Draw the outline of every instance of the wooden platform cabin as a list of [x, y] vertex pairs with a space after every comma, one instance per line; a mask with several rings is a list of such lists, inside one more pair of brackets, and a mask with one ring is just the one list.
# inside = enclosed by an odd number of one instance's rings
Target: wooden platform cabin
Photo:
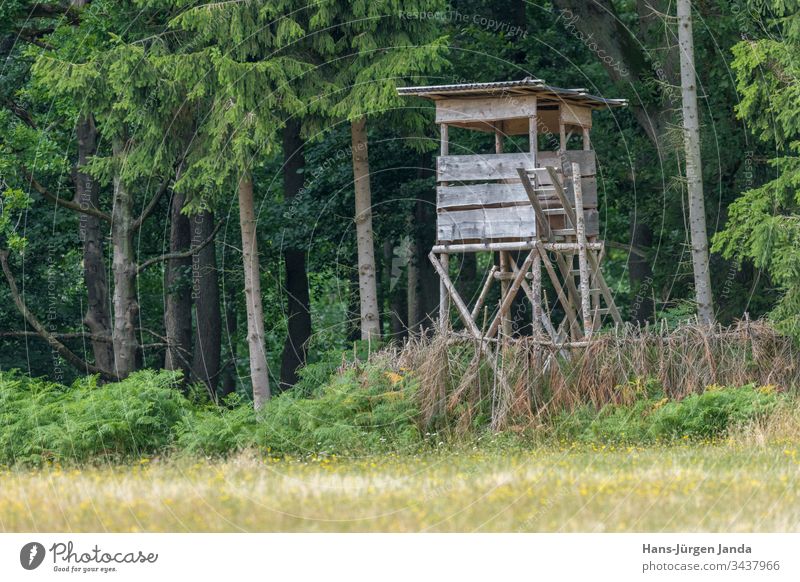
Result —
[[[440, 321], [443, 328], [448, 327], [451, 302], [470, 334], [484, 339], [512, 334], [508, 310], [520, 289], [525, 292], [533, 305], [533, 330], [560, 344], [582, 340], [599, 327], [605, 314], [619, 322], [619, 314], [600, 270], [604, 244], [600, 240], [595, 154], [591, 142], [592, 112], [625, 106], [627, 101], [590, 95], [585, 89], [565, 89], [547, 85], [543, 80], [527, 78], [520, 81], [398, 88], [400, 95], [420, 97], [434, 101], [441, 143], [436, 171], [437, 183], [436, 243], [429, 256], [440, 277]], [[457, 292], [449, 277], [448, 262], [451, 254], [483, 251], [499, 252], [498, 267], [491, 267], [475, 305], [470, 308]], [[451, 149], [451, 128], [490, 133], [494, 136], [494, 151], [479, 153]], [[493, 281], [500, 281], [502, 298], [488, 327], [484, 328], [477, 321]], [[542, 268], [551, 281], [557, 295], [551, 303], [542, 291]], [[563, 320], [555, 325], [549, 317], [556, 302], [562, 306]]]

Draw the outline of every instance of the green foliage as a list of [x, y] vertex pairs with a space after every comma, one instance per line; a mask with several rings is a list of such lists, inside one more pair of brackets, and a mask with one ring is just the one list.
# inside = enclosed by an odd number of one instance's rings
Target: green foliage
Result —
[[360, 340], [353, 342], [351, 349], [341, 350], [331, 350], [321, 355], [317, 360], [306, 365], [299, 372], [300, 380], [293, 388], [294, 392], [307, 396], [318, 394], [321, 388], [326, 385], [338, 369], [360, 362], [366, 362], [372, 352], [376, 352], [381, 346], [380, 342], [371, 342]]
[[748, 189], [729, 208], [729, 219], [725, 229], [714, 237], [713, 250], [722, 252], [724, 256], [750, 260], [759, 269], [765, 270], [782, 294], [772, 313], [778, 328], [800, 339], [800, 220], [800, 93], [800, 18], [796, 2], [776, 1], [756, 4], [764, 13], [761, 22], [765, 29], [776, 34], [769, 38], [742, 41], [733, 48], [734, 59], [732, 65], [741, 99], [735, 110], [763, 142], [774, 147], [777, 154], [769, 163], [772, 169], [771, 178], [761, 186]]
[[[608, 405], [597, 411], [588, 406], [583, 406], [574, 411], [562, 411], [551, 419], [554, 435], [561, 441], [642, 444], [674, 441], [680, 439], [713, 439], [725, 436], [729, 430], [763, 418], [773, 411], [783, 397], [771, 386], [757, 387], [753, 384], [737, 387], [708, 386], [701, 394], [693, 394], [681, 400], [669, 400], [657, 391], [655, 384], [651, 380], [639, 384], [647, 387], [646, 394], [629, 404], [618, 404]], [[618, 387], [622, 393], [631, 387]]]
[[100, 458], [117, 459], [159, 453], [173, 441], [173, 427], [187, 412], [188, 403], [177, 388], [178, 374], [170, 372], [141, 371], [120, 382], [98, 387], [94, 376], [78, 380], [70, 387], [24, 376], [16, 372], [0, 372], [0, 464], [22, 463], [39, 464], [47, 461], [60, 462], [77, 462]]
[[205, 409], [182, 421], [178, 429], [178, 446], [189, 453], [220, 454], [248, 447], [259, 447], [276, 453], [295, 454], [322, 453], [352, 455], [413, 448], [421, 445], [421, 436], [416, 424], [418, 410], [414, 399], [417, 383], [413, 378], [404, 377], [377, 362], [361, 366], [356, 365], [330, 378], [312, 399], [295, 392], [287, 392], [271, 400], [261, 413], [254, 413], [247, 404], [240, 404], [228, 409]]

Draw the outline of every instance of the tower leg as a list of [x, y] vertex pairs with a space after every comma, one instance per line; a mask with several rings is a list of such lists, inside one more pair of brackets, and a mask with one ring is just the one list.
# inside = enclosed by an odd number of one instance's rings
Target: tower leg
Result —
[[[500, 251], [500, 273], [504, 276], [501, 280], [501, 304], [503, 303], [509, 291], [509, 282], [505, 276], [510, 272], [508, 251]], [[501, 325], [502, 335], [506, 337], [511, 337], [512, 331], [511, 319], [505, 312], [502, 316]]]
[[[439, 327], [441, 333], [446, 333], [449, 329], [449, 322], [450, 300], [446, 286], [443, 280], [440, 277], [440, 290], [439, 313]], [[440, 262], [446, 273], [448, 271], [449, 263], [449, 255], [446, 253], [440, 253]]]
[[542, 331], [542, 311], [541, 294], [542, 290], [541, 267], [541, 258], [537, 253], [534, 257], [532, 265], [532, 297], [531, 301], [532, 307], [532, 330], [535, 337], [540, 335]]

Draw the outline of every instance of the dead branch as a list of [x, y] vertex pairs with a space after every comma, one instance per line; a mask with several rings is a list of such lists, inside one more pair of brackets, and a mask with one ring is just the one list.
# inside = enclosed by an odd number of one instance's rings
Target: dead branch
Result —
[[115, 374], [92, 365], [82, 359], [75, 354], [44, 327], [38, 319], [28, 308], [20, 294], [15, 280], [8, 264], [8, 250], [3, 248], [0, 252], [0, 264], [8, 283], [13, 300], [18, 309], [25, 319], [38, 334], [63, 358], [78, 369], [87, 373], [98, 374], [105, 380], [116, 381], [120, 378]]
[[152, 214], [156, 207], [158, 202], [161, 198], [167, 189], [168, 180], [161, 183], [156, 193], [142, 212], [138, 218], [134, 220], [132, 228], [134, 231], [139, 229], [147, 218]]
[[175, 259], [181, 259], [190, 257], [196, 254], [213, 241], [217, 233], [222, 226], [222, 222], [219, 222], [209, 236], [197, 246], [184, 251], [164, 254], [147, 260], [137, 267], [137, 274], [140, 273], [148, 267], [159, 262], [162, 262]]
[[36, 180], [36, 178], [29, 172], [25, 166], [21, 166], [23, 175], [33, 188], [45, 198], [57, 205], [74, 211], [83, 213], [100, 219], [110, 223], [112, 222], [111, 216], [100, 210], [90, 206], [85, 206], [78, 203], [55, 196], [49, 190]]

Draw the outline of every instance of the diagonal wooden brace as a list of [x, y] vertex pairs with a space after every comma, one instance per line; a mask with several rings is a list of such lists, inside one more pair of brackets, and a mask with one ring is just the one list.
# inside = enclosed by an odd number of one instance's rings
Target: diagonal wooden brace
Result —
[[530, 270], [535, 250], [531, 250], [521, 268], [514, 278], [510, 287], [505, 295], [497, 313], [486, 333], [485, 337], [490, 338], [494, 336], [499, 328], [502, 318], [509, 309], [521, 286], [527, 272]]
[[479, 314], [489, 292], [494, 278], [494, 275], [497, 270], [497, 266], [493, 264], [488, 274], [486, 281], [485, 281], [480, 294], [471, 312], [471, 317], [474, 321]]
[[[548, 313], [543, 308], [540, 313], [540, 321], [545, 330], [550, 336], [554, 344], [560, 343], [559, 342], [556, 331], [552, 324]], [[535, 301], [532, 290], [526, 281], [523, 279], [521, 286], [523, 291], [528, 297], [531, 302]], [[510, 264], [515, 275], [516, 275], [521, 271], [515, 261], [511, 257]]]
[[472, 318], [469, 310], [464, 302], [461, 298], [450, 279], [448, 274], [439, 261], [435, 254], [432, 251], [428, 256], [434, 268], [439, 276], [454, 304], [459, 315], [468, 331], [477, 339], [482, 339], [482, 334]]

